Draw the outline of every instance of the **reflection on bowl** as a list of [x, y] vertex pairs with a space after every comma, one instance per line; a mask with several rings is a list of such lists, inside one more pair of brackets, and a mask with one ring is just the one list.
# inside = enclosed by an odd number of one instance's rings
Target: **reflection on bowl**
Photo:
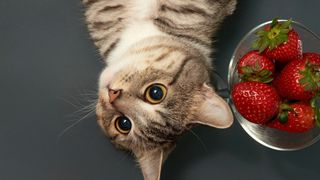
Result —
[[[230, 99], [230, 105], [234, 113], [235, 117], [241, 125], [246, 132], [254, 139], [261, 144], [270, 148], [277, 150], [287, 151], [294, 150], [298, 150], [309, 146], [319, 140], [320, 136], [320, 128], [316, 127], [308, 132], [302, 133], [290, 133], [267, 127], [267, 126], [255, 124], [250, 122], [243, 117], [238, 112], [234, 105], [231, 96]], [[228, 80], [228, 88], [231, 90], [234, 85], [239, 82], [239, 77], [237, 71], [237, 63], [240, 58], [246, 53], [251, 50], [252, 43], [256, 38], [256, 32], [262, 29], [267, 25], [271, 24], [271, 20], [258, 26], [254, 28], [248, 33], [245, 36], [240, 42], [236, 48], [234, 52], [229, 65]], [[305, 52], [313, 52], [320, 53], [320, 38], [314, 33], [302, 24], [297, 22], [293, 22], [292, 26], [296, 31], [299, 35], [302, 42], [303, 50]], [[278, 20], [282, 22], [286, 20]]]

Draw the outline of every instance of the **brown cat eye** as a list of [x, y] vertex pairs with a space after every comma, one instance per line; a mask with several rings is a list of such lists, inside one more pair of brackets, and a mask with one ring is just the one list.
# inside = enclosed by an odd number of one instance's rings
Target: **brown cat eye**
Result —
[[130, 131], [132, 127], [131, 121], [126, 117], [124, 116], [119, 116], [115, 121], [115, 126], [118, 131], [123, 134], [128, 134]]
[[152, 104], [158, 104], [162, 102], [166, 96], [167, 92], [167, 90], [165, 86], [161, 84], [152, 84], [146, 89], [145, 96], [146, 101], [147, 101]]

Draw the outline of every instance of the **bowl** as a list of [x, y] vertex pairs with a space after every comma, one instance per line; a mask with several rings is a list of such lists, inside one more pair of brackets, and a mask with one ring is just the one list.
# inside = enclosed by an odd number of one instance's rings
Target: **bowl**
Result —
[[[244, 118], [237, 110], [233, 103], [232, 97], [230, 97], [229, 103], [234, 113], [235, 118], [236, 118], [242, 127], [247, 133], [250, 136], [255, 140], [261, 144], [272, 149], [284, 151], [289, 151], [302, 149], [307, 147], [313, 144], [319, 140], [320, 136], [320, 128], [316, 127], [309, 131], [304, 133], [290, 133], [267, 127], [268, 126], [252, 123]], [[246, 53], [252, 49], [251, 47], [252, 43], [256, 38], [256, 32], [262, 29], [267, 25], [271, 24], [271, 21], [260, 24], [247, 33], [237, 46], [233, 54], [229, 65], [228, 76], [228, 88], [231, 90], [235, 84], [239, 82], [239, 77], [237, 71], [237, 64], [239, 59]], [[320, 38], [308, 28], [299, 22], [293, 21], [292, 26], [296, 31], [299, 35], [302, 42], [303, 52], [314, 52], [319, 53], [320, 49]], [[282, 22], [287, 20], [278, 20]]]

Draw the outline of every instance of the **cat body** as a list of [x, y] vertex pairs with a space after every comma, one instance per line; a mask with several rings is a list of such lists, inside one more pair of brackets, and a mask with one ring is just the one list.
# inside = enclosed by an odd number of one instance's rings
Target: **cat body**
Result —
[[233, 118], [229, 107], [225, 101], [216, 94], [210, 84], [209, 76], [212, 68], [210, 57], [212, 50], [212, 38], [222, 20], [228, 15], [232, 14], [236, 4], [236, 0], [83, 0], [86, 10], [86, 20], [90, 34], [101, 55], [107, 66], [100, 75], [99, 86], [99, 100], [97, 104], [96, 112], [98, 119], [98, 123], [106, 134], [116, 146], [133, 152], [141, 167], [145, 180], [159, 180], [162, 163], [174, 147], [178, 137], [195, 124], [203, 124], [218, 128], [226, 128], [232, 124]]

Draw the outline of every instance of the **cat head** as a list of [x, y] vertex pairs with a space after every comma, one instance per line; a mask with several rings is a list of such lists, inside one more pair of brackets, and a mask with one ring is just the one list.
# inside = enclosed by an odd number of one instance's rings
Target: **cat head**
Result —
[[202, 124], [218, 128], [227, 128], [232, 124], [233, 120], [232, 114], [226, 102], [216, 94], [213, 88], [208, 84], [209, 78], [210, 66], [203, 57], [193, 49], [179, 45], [151, 45], [145, 46], [133, 48], [130, 52], [123, 56], [118, 63], [110, 64], [101, 74], [99, 86], [99, 100], [96, 109], [99, 124], [106, 134], [116, 146], [130, 151], [134, 153], [141, 167], [144, 176], [146, 180], [159, 179], [162, 164], [164, 160], [174, 147], [177, 138], [194, 124]]

